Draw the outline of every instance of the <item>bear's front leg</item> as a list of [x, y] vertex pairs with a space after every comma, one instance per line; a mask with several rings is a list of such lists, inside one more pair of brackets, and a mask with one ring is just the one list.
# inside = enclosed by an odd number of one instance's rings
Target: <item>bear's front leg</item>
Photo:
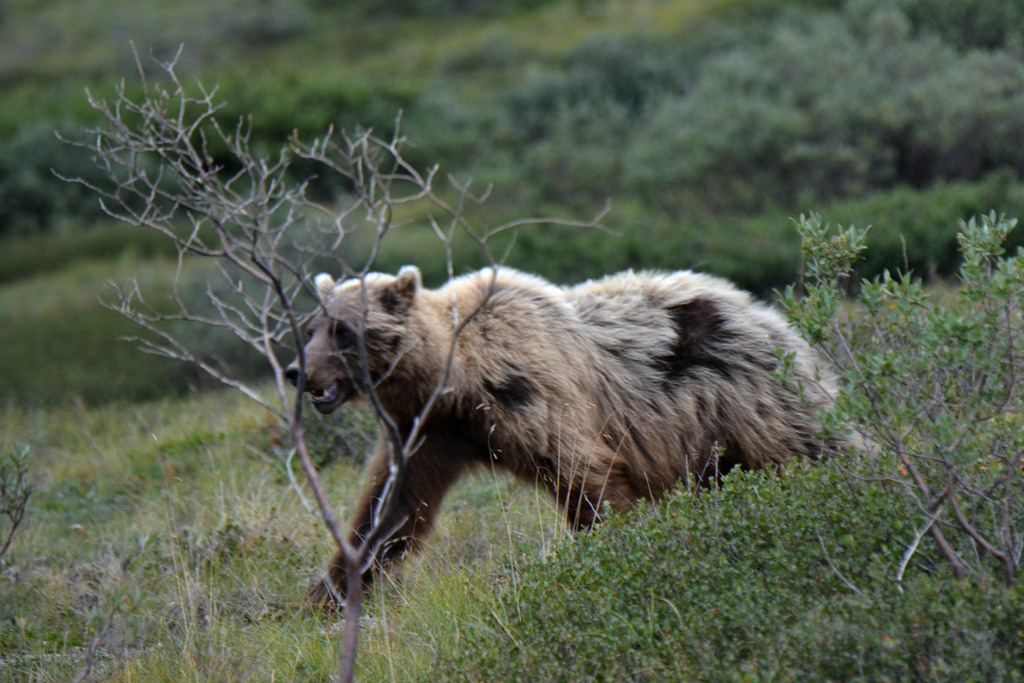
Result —
[[[382, 441], [369, 466], [367, 475], [368, 483], [360, 496], [349, 539], [354, 548], [363, 550], [361, 559], [362, 585], [365, 590], [373, 583], [375, 573], [400, 560], [407, 554], [418, 550], [423, 540], [429, 533], [444, 496], [452, 484], [464, 473], [471, 462], [478, 459], [478, 447], [463, 438], [428, 433], [419, 448], [408, 457], [391, 510], [381, 510], [381, 500], [389, 481], [390, 470], [386, 445]], [[347, 574], [344, 553], [339, 549], [330, 560], [324, 577], [313, 585], [309, 593], [309, 602], [314, 606], [330, 609], [340, 608], [347, 592]]]

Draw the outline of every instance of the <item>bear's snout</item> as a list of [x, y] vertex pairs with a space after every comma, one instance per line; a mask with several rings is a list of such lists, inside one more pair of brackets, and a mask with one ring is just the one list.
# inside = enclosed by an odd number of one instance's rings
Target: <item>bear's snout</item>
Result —
[[299, 368], [297, 362], [293, 361], [286, 369], [284, 374], [287, 380], [293, 384], [294, 386], [298, 386], [299, 372]]
[[[352, 398], [357, 392], [356, 386], [343, 375], [332, 376], [326, 375], [322, 372], [306, 373], [303, 390], [309, 394], [313, 407], [321, 413], [326, 414], [334, 411], [338, 406]], [[287, 380], [297, 387], [301, 376], [301, 370], [297, 358], [284, 370], [284, 375]]]

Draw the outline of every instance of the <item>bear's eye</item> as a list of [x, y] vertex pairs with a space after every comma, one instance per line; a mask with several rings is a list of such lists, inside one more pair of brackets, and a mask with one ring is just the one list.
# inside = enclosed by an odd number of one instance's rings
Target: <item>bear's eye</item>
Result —
[[343, 322], [336, 320], [332, 326], [331, 333], [335, 340], [336, 345], [340, 348], [343, 349], [355, 346], [356, 340], [356, 332], [350, 326]]

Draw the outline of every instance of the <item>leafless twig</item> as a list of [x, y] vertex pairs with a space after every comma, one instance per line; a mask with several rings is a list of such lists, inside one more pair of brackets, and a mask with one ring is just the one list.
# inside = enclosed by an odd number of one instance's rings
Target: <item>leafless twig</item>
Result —
[[[404, 157], [399, 118], [393, 136], [381, 137], [366, 129], [347, 134], [331, 129], [310, 144], [292, 138], [276, 156], [268, 158], [255, 153], [245, 121], [226, 128], [218, 120], [217, 90], [185, 85], [175, 71], [181, 50], [168, 61], [150, 60], [161, 80], [154, 82], [137, 56], [142, 98], [133, 101], [122, 83], [112, 103], [89, 97], [103, 121], [80, 146], [89, 148], [110, 182], [102, 186], [77, 178], [66, 179], [93, 188], [109, 215], [163, 235], [177, 247], [178, 265], [169, 300], [151, 306], [137, 285], [116, 291], [115, 308], [149, 333], [137, 338], [145, 350], [194, 364], [220, 382], [243, 392], [286, 423], [295, 451], [324, 523], [343, 555], [349, 571], [339, 680], [352, 680], [362, 596], [361, 573], [390, 529], [383, 526], [390, 519], [409, 455], [420, 445], [420, 428], [447, 385], [456, 340], [469, 321], [487, 303], [487, 296], [474, 310], [454, 315], [448, 363], [409, 433], [403, 435], [371, 390], [366, 394], [388, 448], [389, 478], [373, 515], [374, 528], [357, 543], [344, 535], [309, 454], [301, 423], [306, 362], [302, 331], [308, 315], [299, 310], [320, 303], [311, 276], [327, 261], [343, 276], [363, 280], [374, 266], [385, 239], [395, 230], [395, 209], [419, 201], [433, 208], [428, 221], [445, 250], [448, 274], [453, 274], [451, 242], [456, 234], [466, 234], [494, 269], [505, 259], [491, 252], [493, 237], [534, 223], [598, 228], [603, 213], [590, 222], [540, 218], [491, 225], [483, 206], [490, 189], [476, 196], [450, 176], [442, 194], [437, 166], [421, 172]], [[229, 332], [264, 357], [273, 374], [275, 401], [213, 364], [173, 326], [183, 323]], [[295, 178], [290, 162], [297, 157], [311, 164], [345, 191], [338, 201], [313, 200], [308, 194], [309, 181]], [[196, 256], [216, 262], [220, 287], [208, 286], [203, 309], [183, 291]], [[284, 370], [294, 355], [299, 367], [297, 392], [291, 387]], [[367, 235], [365, 252], [348, 248], [348, 237], [357, 232]], [[360, 371], [369, 380], [366, 350], [359, 335]]]

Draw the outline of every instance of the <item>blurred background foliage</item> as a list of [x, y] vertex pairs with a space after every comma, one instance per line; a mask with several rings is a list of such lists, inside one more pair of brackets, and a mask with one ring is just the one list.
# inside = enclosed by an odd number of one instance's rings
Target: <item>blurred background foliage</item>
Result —
[[[97, 302], [107, 282], [145, 273], [159, 293], [169, 288], [168, 248], [152, 235], [109, 220], [91, 193], [53, 174], [99, 180], [88, 154], [57, 138], [79, 139], [94, 119], [84, 91], [108, 98], [118, 83], [139, 87], [133, 52], [168, 59], [183, 44], [179, 72], [220, 88], [222, 122], [251, 121], [253, 140], [273, 156], [293, 132], [309, 140], [333, 125], [347, 130], [359, 123], [387, 136], [400, 113], [412, 161], [496, 190], [487, 207], [494, 219], [550, 214], [586, 218], [610, 200], [609, 233], [527, 229], [519, 235], [509, 263], [564, 283], [625, 268], [698, 268], [727, 277], [763, 296], [799, 276], [799, 239], [790, 217], [812, 209], [839, 223], [872, 224], [862, 276], [905, 266], [928, 279], [942, 279], [957, 269], [957, 220], [990, 210], [1024, 215], [1024, 5], [996, 0], [403, 0], [383, 6], [363, 0], [243, 0], [169, 3], [84, 0], [14, 0], [0, 4], [0, 340], [3, 401], [25, 404], [151, 396], [202, 386], [198, 377], [113, 340], [133, 330]], [[443, 254], [423, 215], [412, 215], [400, 239], [393, 239], [377, 264], [382, 271], [416, 261], [432, 285], [445, 278]], [[200, 340], [208, 352], [245, 375], [263, 373], [262, 363], [218, 337]], [[455, 252], [457, 271], [479, 266], [479, 257], [467, 243]], [[200, 300], [206, 284], [202, 267], [184, 272]], [[314, 180], [313, 191], [327, 201], [345, 189]]]

